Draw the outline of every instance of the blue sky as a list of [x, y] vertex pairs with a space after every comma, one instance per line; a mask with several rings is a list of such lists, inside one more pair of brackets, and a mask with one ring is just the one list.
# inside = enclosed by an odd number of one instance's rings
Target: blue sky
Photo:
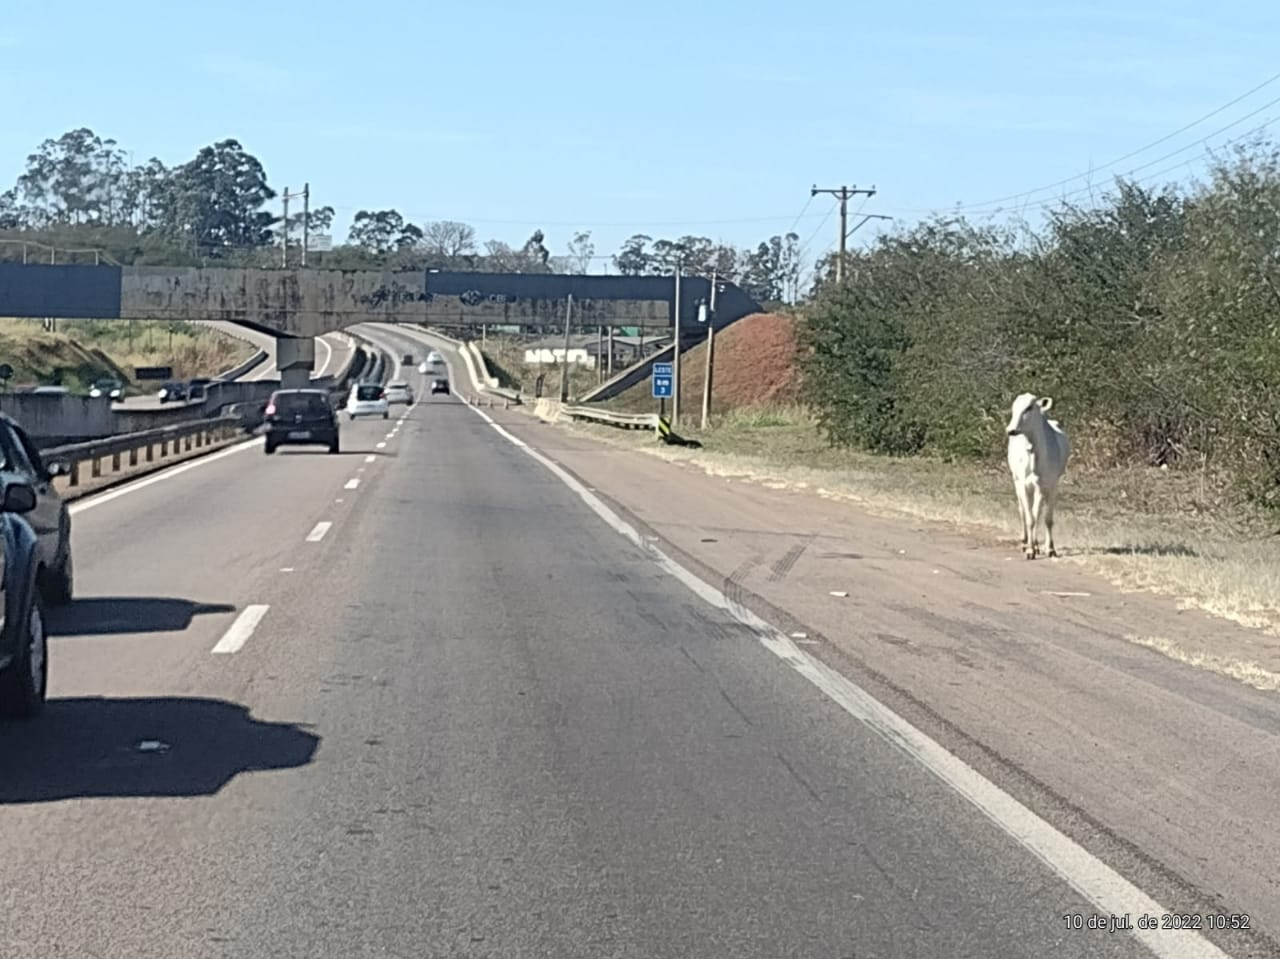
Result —
[[[65, 0], [42, 15], [37, 4], [11, 5], [0, 22], [0, 76], [7, 91], [0, 134], [0, 183], [10, 184], [40, 141], [82, 125], [119, 141], [139, 163], [154, 155], [174, 165], [212, 141], [232, 136], [262, 160], [277, 191], [310, 182], [315, 203], [335, 206], [341, 235], [357, 209], [394, 207], [414, 221], [449, 218], [473, 223], [480, 237], [520, 244], [538, 227], [556, 254], [578, 228], [592, 230], [598, 254], [612, 253], [633, 232], [667, 237], [692, 232], [743, 246], [794, 228], [814, 259], [836, 242], [832, 198], [809, 199], [811, 185], [877, 187], [860, 209], [909, 221], [957, 203], [977, 205], [1076, 178], [1014, 201], [1030, 208], [1136, 168], [1138, 178], [1184, 179], [1202, 165], [1206, 137], [1218, 145], [1280, 115], [1278, 81], [1206, 122], [1113, 166], [1104, 165], [1166, 136], [1279, 72], [1280, 3], [1166, 0], [860, 4], [809, 0], [773, 5], [725, 2], [621, 4], [479, 0], [444, 5], [395, 0], [293, 4], [233, 0], [190, 6], [141, 0], [120, 4]], [[856, 235], [859, 242], [874, 235], [874, 220]]]

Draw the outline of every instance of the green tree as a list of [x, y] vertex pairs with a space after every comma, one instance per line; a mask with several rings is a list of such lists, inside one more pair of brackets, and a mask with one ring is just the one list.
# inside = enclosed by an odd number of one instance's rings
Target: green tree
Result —
[[423, 240], [423, 231], [415, 225], [406, 221], [397, 210], [375, 211], [359, 210], [354, 218], [347, 242], [374, 254], [382, 255], [411, 248]]
[[227, 139], [201, 149], [193, 159], [171, 171], [165, 178], [154, 206], [157, 217], [157, 227], [172, 244], [208, 255], [216, 255], [238, 248], [255, 248], [271, 245], [273, 238], [273, 227], [279, 218], [262, 208], [278, 194], [269, 187], [262, 163], [233, 139]]

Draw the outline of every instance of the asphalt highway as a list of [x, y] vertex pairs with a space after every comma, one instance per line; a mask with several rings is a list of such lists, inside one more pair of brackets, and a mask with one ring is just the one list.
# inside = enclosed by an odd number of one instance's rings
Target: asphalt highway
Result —
[[[1069, 926], [1096, 913], [1084, 896], [958, 794], [767, 651], [746, 626], [701, 599], [608, 527], [569, 487], [456, 397], [427, 396], [415, 370], [420, 403], [385, 420], [342, 421], [342, 454], [288, 447], [268, 458], [257, 440], [77, 504], [73, 518], [78, 601], [52, 617], [51, 702], [41, 720], [0, 726], [0, 955], [91, 957], [436, 957], [769, 957], [1133, 957], [1150, 955], [1131, 934]], [[393, 348], [407, 335], [376, 331]]]

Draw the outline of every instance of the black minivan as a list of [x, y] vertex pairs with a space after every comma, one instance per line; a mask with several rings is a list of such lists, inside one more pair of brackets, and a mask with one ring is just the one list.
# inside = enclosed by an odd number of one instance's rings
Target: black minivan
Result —
[[327, 390], [313, 389], [281, 389], [273, 393], [264, 411], [264, 449], [266, 454], [273, 454], [280, 445], [326, 445], [330, 454], [339, 453], [339, 420]]

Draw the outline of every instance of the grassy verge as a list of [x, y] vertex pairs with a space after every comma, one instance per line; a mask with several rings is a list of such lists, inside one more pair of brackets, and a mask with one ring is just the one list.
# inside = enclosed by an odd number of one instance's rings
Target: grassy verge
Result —
[[147, 322], [120, 320], [57, 320], [55, 332], [46, 331], [40, 320], [0, 319], [0, 360], [15, 368], [11, 383], [61, 384], [74, 392], [83, 392], [96, 378], [119, 377], [130, 382], [135, 366], [172, 366], [175, 378], [212, 375], [245, 361], [257, 351], [251, 344], [196, 324]]
[[[1091, 470], [1072, 466], [1065, 479], [1054, 533], [1063, 561], [1077, 563], [1122, 588], [1156, 592], [1243, 624], [1280, 633], [1280, 542], [1275, 521], [1219, 499], [1219, 485], [1206, 475], [1153, 469]], [[784, 407], [733, 412], [716, 418], [707, 431], [683, 430], [705, 443], [701, 451], [656, 444], [651, 435], [578, 424], [571, 427], [616, 445], [629, 446], [669, 460], [696, 465], [711, 474], [750, 480], [778, 488], [805, 489], [831, 499], [854, 502], [881, 516], [906, 516], [963, 527], [988, 542], [1003, 541], [1014, 547], [1021, 533], [1011, 481], [1005, 467], [917, 458], [893, 459], [828, 448], [803, 410]]]

